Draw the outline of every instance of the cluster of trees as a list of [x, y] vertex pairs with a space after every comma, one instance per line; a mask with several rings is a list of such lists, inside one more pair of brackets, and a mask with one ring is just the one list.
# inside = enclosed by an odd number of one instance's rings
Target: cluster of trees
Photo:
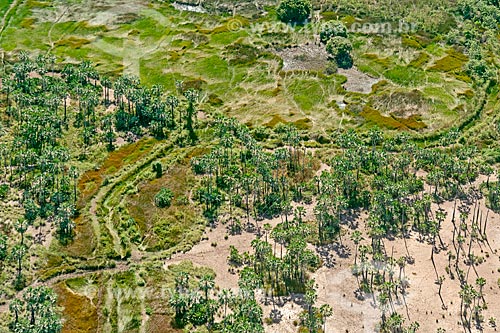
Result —
[[[68, 125], [67, 120], [68, 86], [64, 78], [48, 72], [55, 60], [51, 57], [39, 56], [34, 60], [26, 53], [21, 53], [18, 61], [9, 68], [5, 68], [5, 73], [2, 79], [2, 90], [4, 94], [7, 118], [10, 125], [12, 138], [11, 143], [0, 144], [0, 166], [3, 170], [0, 179], [23, 193], [21, 203], [24, 210], [24, 216], [14, 222], [13, 229], [20, 235], [18, 243], [9, 250], [9, 257], [16, 262], [17, 270], [15, 285], [17, 289], [24, 288], [23, 261], [30, 245], [24, 236], [30, 227], [38, 227], [37, 240], [41, 240], [41, 226], [48, 222], [54, 226], [61, 241], [64, 242], [72, 237], [74, 225], [72, 219], [75, 213], [77, 171], [69, 165], [70, 153], [60, 142], [64, 129]], [[90, 80], [91, 72], [86, 72], [79, 80]]]
[[[244, 210], [247, 225], [251, 224], [251, 215], [256, 220], [280, 215], [288, 209], [292, 200], [299, 202], [305, 199], [304, 194], [307, 179], [311, 177], [312, 158], [305, 154], [305, 150], [301, 145], [302, 140], [296, 128], [289, 125], [281, 125], [274, 129], [281, 139], [284, 146], [273, 151], [266, 150], [254, 137], [248, 128], [232, 119], [222, 117], [215, 120], [214, 129], [216, 138], [219, 142], [209, 154], [191, 159], [191, 163], [194, 173], [203, 176], [201, 180], [202, 185], [197, 191], [198, 200], [203, 204], [205, 215], [214, 221], [218, 216], [222, 203], [227, 202], [230, 225], [236, 228], [242, 224], [236, 217], [236, 207]], [[253, 227], [261, 228], [257, 224]]]
[[[431, 261], [434, 254], [447, 249], [441, 238], [441, 228], [447, 214], [441, 209], [433, 210], [431, 205], [470, 197], [470, 186], [480, 173], [492, 173], [478, 163], [476, 149], [463, 143], [453, 131], [442, 139], [439, 146], [432, 148], [420, 148], [404, 133], [385, 139], [379, 129], [373, 128], [364, 137], [352, 130], [338, 134], [335, 140], [341, 151], [330, 160], [331, 169], [314, 178], [308, 167], [311, 161], [301, 148], [300, 134], [288, 125], [278, 126], [275, 131], [284, 146], [271, 151], [262, 149], [256, 138], [260, 137], [260, 130], [251, 131], [231, 119], [219, 118], [215, 126], [215, 132], [219, 142], [209, 154], [192, 160], [193, 171], [203, 177], [198, 192], [200, 201], [211, 219], [217, 219], [220, 211], [225, 211], [231, 232], [238, 232], [242, 228], [237, 216], [240, 210], [246, 218], [247, 225], [254, 223], [261, 236], [252, 243], [254, 254], [240, 253], [233, 248], [228, 261], [233, 265], [246, 265], [254, 270], [272, 297], [300, 290], [304, 292], [308, 281], [306, 271], [318, 266], [317, 257], [306, 250], [306, 240], [326, 244], [337, 241], [342, 248], [342, 236], [352, 213], [361, 209], [368, 212], [367, 235], [353, 231], [352, 239], [356, 245], [353, 271], [358, 279], [360, 297], [373, 293], [374, 301], [384, 309], [381, 326], [387, 329], [403, 329], [403, 318], [395, 310], [393, 302], [405, 297], [408, 284], [403, 274], [405, 265], [414, 261], [406, 246], [406, 256], [395, 258], [387, 250], [383, 240], [387, 237], [401, 236], [405, 244], [412, 233], [416, 233], [419, 240], [432, 244]], [[472, 250], [473, 243], [487, 244], [486, 229], [488, 215], [483, 215], [477, 203], [470, 222], [457, 223], [458, 207], [453, 212], [452, 221], [454, 226], [453, 243], [455, 251], [453, 258], [463, 258], [467, 266], [465, 271], [456, 259], [454, 269], [450, 266], [447, 270], [459, 276], [460, 285], [466, 285], [470, 270], [479, 262]], [[304, 211], [299, 207], [295, 210], [293, 219], [288, 218], [292, 210], [292, 202], [310, 202], [311, 195], [316, 197], [314, 210], [317, 229], [313, 230], [303, 221]], [[272, 230], [269, 225], [259, 226], [257, 220], [280, 215], [283, 221]], [[277, 244], [286, 248], [286, 255], [277, 254]], [[411, 324], [406, 331], [417, 330], [418, 324]], [[441, 287], [443, 279], [436, 272], [436, 280]], [[274, 243], [268, 242], [268, 235]], [[399, 277], [395, 274], [399, 267]]]
[[[0, 179], [1, 185], [0, 198], [5, 200], [10, 193], [22, 192], [21, 204], [25, 215], [12, 225], [19, 237], [12, 237], [4, 249], [5, 255], [2, 260], [9, 259], [16, 263], [17, 270], [15, 287], [19, 289], [24, 287], [23, 263], [31, 245], [25, 234], [32, 228], [39, 228], [34, 241], [42, 241], [42, 226], [48, 223], [56, 232], [62, 244], [72, 241], [75, 226], [73, 219], [77, 213], [77, 187], [78, 171], [74, 166], [72, 153], [64, 143], [67, 137], [77, 132], [79, 148], [85, 152], [77, 158], [86, 159], [91, 148], [105, 141], [109, 150], [113, 150], [116, 137], [120, 136], [133, 139], [148, 133], [162, 139], [175, 130], [175, 141], [180, 145], [193, 143], [197, 139], [194, 125], [199, 91], [187, 88], [182, 81], [176, 82], [177, 93], [167, 93], [161, 86], [143, 87], [135, 77], [123, 76], [114, 81], [99, 74], [90, 62], [58, 66], [54, 57], [41, 54], [35, 57], [25, 52], [20, 52], [17, 59], [3, 66], [1, 80], [2, 103], [5, 108], [6, 122], [11, 138], [0, 145]], [[167, 192], [158, 197], [160, 205], [167, 205], [172, 198]], [[179, 96], [185, 96], [185, 103]], [[7, 230], [7, 234], [12, 234], [12, 230]]]
[[61, 331], [62, 327], [60, 312], [57, 306], [57, 297], [53, 290], [44, 286], [34, 288], [30, 287], [23, 293], [22, 299], [15, 299], [11, 302], [9, 307], [13, 318], [9, 325], [11, 332], [34, 333], [57, 333]]
[[[199, 91], [192, 88], [186, 88], [182, 81], [176, 81], [177, 93], [184, 96], [188, 104], [185, 111], [178, 108], [181, 101], [177, 95], [172, 93], [166, 93], [161, 85], [154, 85], [149, 88], [142, 86], [137, 78], [126, 75], [118, 78], [114, 84], [109, 83], [104, 86], [104, 103], [111, 103], [109, 89], [114, 87], [114, 102], [118, 109], [115, 114], [114, 124], [117, 131], [130, 132], [138, 136], [144, 135], [146, 130], [159, 139], [166, 138], [169, 132], [176, 129], [181, 133], [177, 139], [178, 144], [194, 143], [197, 139], [194, 130], [194, 123], [196, 116], [195, 106], [199, 96]], [[103, 125], [108, 131], [107, 137], [111, 146], [113, 137], [112, 126], [108, 123]]]
[[339, 68], [351, 68], [353, 65], [353, 60], [351, 55], [352, 49], [352, 45], [348, 38], [347, 28], [341, 21], [329, 21], [323, 25], [320, 34], [320, 42], [326, 45], [326, 49], [332, 60]]
[[[189, 324], [197, 327], [204, 325], [212, 332], [230, 333], [231, 332], [254, 333], [264, 332], [262, 317], [263, 312], [255, 297], [255, 289], [261, 286], [258, 277], [249, 267], [241, 272], [239, 283], [239, 290], [236, 294], [227, 288], [216, 292], [214, 279], [213, 275], [204, 275], [194, 284], [188, 273], [182, 272], [178, 274], [175, 280], [175, 287], [171, 292], [169, 303], [175, 311], [174, 323], [176, 327], [183, 327]], [[221, 320], [216, 322], [217, 314]]]
[[466, 72], [473, 78], [475, 82], [481, 85], [490, 82], [497, 81], [497, 70], [495, 66], [489, 59], [488, 55], [491, 51], [497, 49], [496, 40], [496, 34], [498, 33], [500, 21], [500, 9], [497, 0], [460, 0], [457, 4], [456, 13], [461, 23], [447, 34], [447, 39], [450, 44], [457, 45], [464, 47], [469, 58], [465, 68]]
[[296, 24], [303, 24], [310, 16], [312, 9], [312, 5], [310, 0], [283, 0], [280, 4], [276, 10], [277, 16], [282, 22]]
[[[308, 272], [319, 267], [320, 261], [317, 255], [311, 250], [307, 248], [307, 240], [310, 236], [312, 232], [311, 228], [303, 220], [304, 211], [303, 207], [299, 207], [295, 210], [293, 219], [289, 220], [287, 212], [285, 215], [285, 220], [274, 228], [267, 224], [264, 227], [264, 237], [260, 236], [251, 242], [254, 253], [252, 254], [245, 253], [241, 254], [233, 247], [228, 258], [229, 265], [237, 267], [243, 265], [247, 267], [251, 267], [261, 281], [266, 290], [266, 293], [269, 293], [274, 305], [276, 302], [275, 298], [295, 292], [304, 292], [309, 281], [308, 276]], [[279, 252], [277, 248], [279, 243]], [[284, 249], [286, 250], [283, 256]]]
[[[431, 243], [431, 261], [434, 265], [434, 253], [448, 251], [449, 265], [445, 268], [450, 279], [458, 278], [462, 291], [460, 295], [462, 302], [462, 322], [465, 329], [470, 330], [472, 318], [480, 326], [482, 318], [481, 312], [485, 305], [481, 292], [473, 288], [469, 282], [471, 273], [476, 273], [473, 278], [477, 285], [484, 286], [485, 280], [477, 274], [475, 267], [485, 259], [474, 254], [473, 245], [489, 246], [486, 230], [488, 221], [488, 211], [484, 214], [478, 202], [477, 190], [470, 184], [482, 173], [489, 176], [494, 171], [481, 165], [475, 148], [457, 142], [458, 137], [451, 135], [441, 142], [443, 146], [432, 148], [420, 148], [412, 142], [406, 134], [401, 134], [386, 140], [376, 128], [371, 130], [364, 139], [352, 130], [337, 137], [337, 144], [343, 151], [331, 160], [332, 169], [315, 179], [317, 183], [317, 204], [315, 209], [319, 240], [326, 243], [336, 238], [341, 245], [342, 228], [352, 211], [361, 208], [368, 212], [367, 224], [369, 241], [364, 243], [364, 235], [357, 231], [351, 232], [351, 238], [356, 247], [355, 251], [353, 271], [358, 280], [358, 292], [360, 296], [371, 293], [383, 310], [381, 327], [390, 332], [402, 328], [402, 318], [395, 310], [393, 302], [406, 294], [407, 282], [403, 274], [406, 264], [414, 262], [406, 246], [406, 256], [396, 258], [385, 248], [384, 239], [389, 236], [400, 236], [405, 243], [412, 233], [417, 233], [417, 239]], [[451, 218], [453, 229], [451, 248], [442, 241], [440, 231], [447, 214], [439, 205], [445, 201], [455, 202]], [[442, 298], [441, 289], [445, 276], [440, 276], [435, 265], [439, 296], [445, 309], [446, 305]], [[485, 187], [490, 189], [490, 202], [495, 200], [495, 183], [486, 182]], [[438, 209], [432, 210], [432, 203], [438, 204]], [[465, 204], [459, 205], [460, 200], [464, 200]]]
[[[436, 148], [420, 148], [404, 133], [387, 140], [376, 127], [364, 137], [350, 130], [334, 138], [340, 152], [329, 161], [332, 170], [313, 178], [313, 157], [306, 152], [300, 132], [293, 126], [280, 124], [274, 130], [279, 142], [276, 149], [266, 149], [259, 141], [268, 135], [260, 127], [252, 131], [233, 119], [218, 117], [213, 124], [215, 146], [210, 153], [191, 160], [192, 169], [202, 179], [195, 193], [208, 220], [215, 223], [223, 212], [232, 233], [239, 233], [243, 227], [240, 218], [245, 219], [245, 228], [257, 230], [258, 238], [252, 242], [253, 254], [240, 254], [234, 248], [229, 258], [231, 264], [244, 267], [241, 273], [239, 295], [226, 290], [215, 294], [213, 276], [203, 276], [195, 290], [188, 275], [180, 274], [170, 299], [177, 325], [206, 325], [222, 332], [262, 332], [262, 311], [255, 299], [254, 288], [263, 287], [272, 299], [293, 292], [303, 292], [308, 306], [301, 318], [302, 325], [310, 332], [319, 332], [332, 310], [327, 306], [315, 307], [316, 295], [313, 281], [308, 279], [308, 271], [319, 266], [319, 259], [307, 246], [307, 240], [323, 244], [338, 242], [342, 248], [342, 238], [349, 215], [362, 208], [368, 212], [367, 236], [356, 231], [350, 236], [356, 246], [353, 271], [357, 278], [360, 297], [370, 293], [383, 310], [381, 328], [388, 332], [402, 332], [404, 319], [395, 310], [394, 301], [406, 295], [407, 282], [402, 274], [405, 265], [412, 262], [411, 253], [398, 259], [388, 253], [383, 240], [388, 236], [401, 236], [405, 242], [412, 232], [432, 244], [431, 257], [447, 248], [441, 239], [440, 230], [446, 215], [441, 209], [433, 211], [432, 203], [470, 198], [469, 185], [484, 170], [475, 162], [476, 150], [449, 136]], [[163, 139], [176, 130], [178, 145], [197, 142], [194, 126], [199, 91], [186, 88], [182, 82], [176, 82], [177, 94], [164, 92], [161, 86], [143, 87], [135, 77], [123, 76], [114, 81], [100, 76], [89, 62], [57, 68], [53, 57], [38, 56], [35, 60], [22, 52], [17, 62], [6, 68], [2, 80], [3, 101], [13, 136], [12, 144], [0, 144], [0, 180], [21, 190], [24, 215], [13, 224], [19, 241], [9, 243], [7, 236], [0, 234], [0, 264], [9, 259], [16, 263], [16, 287], [24, 288], [23, 261], [30, 245], [25, 235], [29, 228], [38, 227], [47, 222], [53, 224], [62, 242], [69, 241], [73, 235], [76, 210], [78, 171], [70, 166], [71, 155], [61, 139], [69, 129], [76, 130], [84, 147], [90, 147], [102, 138], [112, 151], [117, 134], [130, 133], [135, 137], [148, 133]], [[488, 214], [483, 215], [476, 200], [473, 212], [455, 204], [452, 218], [453, 234], [447, 273], [450, 279], [458, 278], [461, 286], [461, 313], [463, 326], [469, 330], [473, 321], [480, 326], [482, 309], [486, 306], [482, 291], [485, 281], [474, 268], [482, 259], [473, 253], [473, 243], [489, 245], [486, 233]], [[58, 332], [61, 323], [54, 309], [55, 299], [47, 289], [29, 289], [22, 301], [11, 302], [11, 310], [15, 318], [11, 326], [14, 331]], [[336, 20], [325, 23], [319, 38], [337, 65], [344, 68], [352, 67], [352, 49], [345, 26]], [[485, 0], [475, 10], [469, 1], [462, 0], [458, 8], [465, 19], [493, 29], [498, 25], [498, 2]], [[470, 58], [466, 69], [480, 80], [489, 80], [495, 75], [486, 63], [480, 46], [471, 39], [465, 42]], [[296, 23], [306, 21], [312, 7], [308, 1], [284, 0], [276, 12], [282, 21]], [[293, 208], [293, 202], [310, 204], [315, 196], [315, 229], [303, 219], [305, 213], [302, 207]], [[500, 205], [500, 190], [497, 184], [487, 184], [490, 207], [496, 210]], [[163, 189], [155, 197], [156, 207], [168, 207], [173, 197], [171, 190]], [[283, 221], [274, 228], [257, 222], [278, 215]], [[436, 280], [444, 307], [441, 291], [444, 279], [436, 272]], [[0, 199], [8, 197], [8, 185], [1, 184]], [[163, 172], [160, 163], [152, 165], [158, 178]], [[470, 271], [475, 273], [476, 287], [468, 281]], [[222, 321], [216, 322], [216, 314], [223, 307]], [[416, 330], [419, 326], [412, 323], [406, 331]]]
[[499, 4], [497, 0], [460, 0], [457, 4], [457, 9], [459, 13], [465, 20], [469, 20], [485, 29], [490, 29], [497, 30], [500, 22], [500, 11]]

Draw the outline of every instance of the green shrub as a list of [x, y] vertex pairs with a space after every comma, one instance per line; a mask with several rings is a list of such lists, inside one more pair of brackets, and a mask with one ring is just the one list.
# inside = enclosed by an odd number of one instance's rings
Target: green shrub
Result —
[[5, 199], [7, 196], [9, 192], [9, 186], [7, 184], [4, 184], [0, 185], [0, 199]]
[[341, 68], [348, 68], [352, 67], [353, 63], [352, 57], [351, 57], [350, 53], [352, 50], [352, 45], [348, 39], [344, 37], [337, 36], [330, 39], [329, 40], [326, 45], [326, 50], [335, 61], [337, 65]]
[[152, 168], [155, 173], [156, 178], [160, 178], [161, 177], [163, 172], [162, 165], [160, 162], [156, 162], [152, 164]]
[[289, 23], [302, 23], [308, 19], [310, 15], [312, 8], [311, 2], [307, 0], [283, 0], [278, 7], [276, 12], [278, 17], [282, 22]]
[[333, 37], [338, 37], [336, 36], [347, 38], [347, 29], [345, 25], [341, 22], [339, 21], [329, 21], [323, 25], [321, 30], [320, 33], [320, 41], [324, 44], [325, 44]]
[[242, 256], [237, 249], [237, 248], [232, 245], [230, 245], [230, 254], [228, 258], [228, 261], [230, 265], [237, 266], [241, 266], [243, 263], [243, 258]]
[[155, 205], [160, 208], [162, 208], [169, 207], [173, 198], [173, 194], [171, 190], [166, 188], [163, 188], [156, 194], [155, 199]]

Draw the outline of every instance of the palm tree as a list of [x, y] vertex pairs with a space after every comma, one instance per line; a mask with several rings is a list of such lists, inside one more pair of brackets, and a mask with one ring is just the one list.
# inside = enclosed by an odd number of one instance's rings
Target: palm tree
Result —
[[185, 312], [185, 311], [187, 304], [187, 300], [185, 294], [181, 293], [176, 290], [176, 291], [171, 292], [171, 294], [169, 300], [169, 305], [174, 308], [175, 312], [175, 317], [177, 320], [181, 320]]
[[359, 244], [364, 238], [363, 239], [362, 234], [359, 230], [355, 230], [352, 234], [351, 236], [351, 240], [354, 242], [355, 246], [355, 254], [354, 265], [358, 264], [357, 263], [357, 260]]
[[175, 121], [174, 112], [175, 108], [179, 105], [179, 101], [177, 97], [174, 95], [170, 95], [166, 97], [166, 102], [170, 107], [170, 122], [172, 122], [168, 125], [172, 128], [176, 127], [175, 126]]
[[176, 290], [183, 292], [187, 290], [188, 289], [190, 276], [188, 273], [181, 271], [175, 278], [175, 282]]
[[6, 96], [7, 114], [10, 114], [11, 106], [11, 99], [10, 97], [15, 88], [14, 82], [12, 80], [8, 75], [4, 75], [1, 79], [2, 86], [1, 90], [5, 95]]
[[482, 300], [483, 301], [483, 305], [487, 304], [486, 303], [484, 298], [483, 289], [486, 283], [486, 279], [482, 277], [478, 277], [476, 280], [476, 284], [479, 288], [479, 289], [478, 293]]
[[20, 321], [20, 316], [21, 314], [24, 310], [24, 303], [20, 300], [16, 298], [10, 303], [9, 308], [10, 312], [13, 313], [14, 313], [14, 328]]
[[307, 313], [308, 313], [306, 322], [306, 326], [309, 330], [309, 332], [313, 333], [317, 332], [317, 327], [316, 314], [314, 310], [314, 305], [317, 300], [317, 295], [316, 291], [314, 287], [314, 280], [310, 280], [307, 284], [306, 291], [304, 296], [304, 300], [307, 306]]
[[319, 312], [320, 310], [321, 319], [323, 323], [323, 332], [327, 332], [326, 329], [326, 324], [327, 318], [333, 315], [333, 310], [331, 306], [327, 304], [324, 304], [320, 307]]
[[113, 116], [109, 114], [110, 115], [106, 115], [102, 118], [101, 127], [102, 131], [104, 132], [104, 136], [105, 140], [108, 144], [107, 146], [109, 151], [111, 151], [114, 149], [113, 144], [114, 141], [116, 136], [113, 130]]
[[208, 301], [209, 291], [214, 288], [215, 285], [214, 276], [210, 274], [205, 274], [200, 278], [199, 283], [200, 288], [204, 293], [206, 303]]
[[25, 286], [24, 285], [22, 273], [22, 262], [24, 257], [27, 252], [27, 249], [25, 245], [19, 244], [17, 244], [12, 248], [11, 253], [11, 257], [16, 261], [17, 265], [16, 286], [16, 288], [21, 289]]
[[184, 95], [188, 101], [188, 106], [186, 114], [186, 126], [185, 126], [189, 133], [192, 142], [196, 141], [196, 135], [194, 131], [193, 124], [193, 118], [195, 115], [196, 110], [195, 109], [194, 105], [198, 100], [199, 96], [199, 92], [198, 91], [193, 89], [190, 89], [186, 91], [185, 90]]
[[101, 84], [103, 87], [104, 93], [103, 91], [104, 97], [104, 105], [107, 106], [111, 103], [110, 98], [110, 91], [112, 87], [112, 83], [110, 79], [107, 77], [103, 77], [101, 80]]
[[219, 293], [218, 298], [219, 304], [223, 306], [224, 308], [224, 312], [223, 316], [225, 319], [227, 312], [227, 308], [228, 306], [232, 301], [234, 297], [234, 295], [232, 291], [228, 289], [224, 289]]

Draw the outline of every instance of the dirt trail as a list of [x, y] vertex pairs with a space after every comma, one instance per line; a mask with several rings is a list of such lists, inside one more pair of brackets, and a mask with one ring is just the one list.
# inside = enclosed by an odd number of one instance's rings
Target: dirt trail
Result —
[[[78, 271], [72, 273], [62, 274], [51, 278], [45, 281], [40, 281], [36, 280], [31, 284], [24, 289], [16, 293], [15, 298], [21, 298], [23, 293], [28, 287], [51, 286], [65, 280], [81, 277], [97, 273], [116, 273], [125, 271], [129, 269], [128, 263], [118, 262], [115, 267], [111, 268], [105, 268], [92, 270]], [[9, 311], [9, 307], [10, 301], [5, 302], [7, 303], [0, 305], [0, 313], [4, 313]]]

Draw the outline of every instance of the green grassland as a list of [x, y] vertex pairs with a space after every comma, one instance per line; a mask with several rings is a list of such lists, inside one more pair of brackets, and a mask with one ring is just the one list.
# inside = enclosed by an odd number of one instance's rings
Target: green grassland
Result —
[[[349, 93], [342, 90], [341, 85], [345, 79], [337, 76], [296, 71], [286, 73], [282, 72], [282, 61], [272, 50], [313, 41], [313, 35], [305, 29], [285, 30], [279, 32], [279, 38], [269, 38], [277, 33], [270, 34], [258, 29], [258, 24], [270, 26], [276, 22], [272, 13], [257, 19], [238, 16], [234, 18], [201, 13], [181, 12], [168, 5], [150, 4], [144, 1], [136, 0], [127, 4], [128, 8], [122, 13], [113, 13], [108, 7], [96, 17], [91, 15], [95, 7], [84, 3], [39, 2], [29, 1], [19, 5], [0, 42], [0, 47], [8, 53], [23, 49], [39, 49], [43, 52], [50, 52], [69, 63], [91, 58], [100, 71], [113, 77], [134, 68], [145, 85], [162, 84], [167, 90], [174, 91], [174, 80], [199, 81], [206, 96], [213, 95], [222, 101], [224, 112], [251, 126], [269, 123], [275, 115], [287, 122], [306, 121], [312, 132], [322, 132], [338, 127], [343, 117], [332, 102], [349, 98]], [[467, 59], [462, 53], [440, 46], [419, 35], [372, 35], [354, 34], [356, 67], [370, 75], [389, 80], [390, 84], [382, 93], [419, 89], [430, 106], [417, 115], [425, 125], [409, 130], [424, 132], [455, 125], [463, 114], [446, 110], [470, 109], [470, 99], [464, 99], [457, 95], [470, 87], [470, 81], [461, 69]], [[352, 114], [350, 120], [342, 125], [357, 126], [374, 122]], [[375, 91], [365, 96], [360, 96], [359, 104], [367, 105], [381, 92]], [[446, 86], [447, 91], [435, 88]], [[70, 11], [79, 11], [79, 16]]]

